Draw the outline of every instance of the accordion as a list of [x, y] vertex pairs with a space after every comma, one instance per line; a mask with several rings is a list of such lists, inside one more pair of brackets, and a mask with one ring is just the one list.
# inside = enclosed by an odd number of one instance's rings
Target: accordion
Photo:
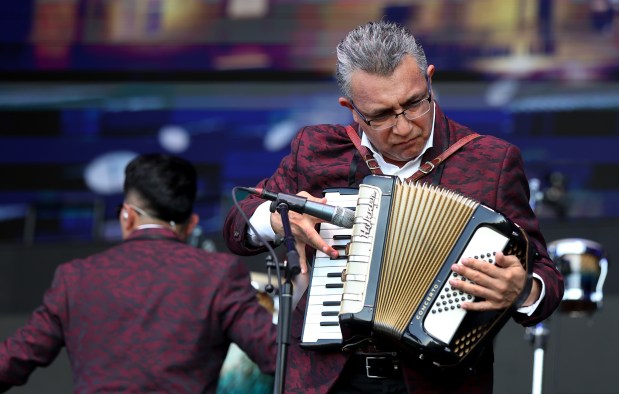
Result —
[[[467, 364], [501, 329], [517, 306], [529, 292], [532, 272], [532, 254], [525, 232], [501, 214], [473, 200], [441, 187], [406, 183], [394, 177], [372, 175], [365, 178], [358, 191], [354, 225], [345, 251], [346, 265], [341, 275], [342, 291], [338, 317], [344, 346], [369, 339], [391, 344], [437, 366], [446, 367]], [[466, 311], [460, 308], [461, 302], [474, 301], [472, 296], [450, 288], [449, 279], [456, 275], [449, 267], [465, 257], [474, 257], [492, 263], [496, 251], [517, 256], [527, 272], [527, 283], [519, 299], [509, 309], [490, 311]]]

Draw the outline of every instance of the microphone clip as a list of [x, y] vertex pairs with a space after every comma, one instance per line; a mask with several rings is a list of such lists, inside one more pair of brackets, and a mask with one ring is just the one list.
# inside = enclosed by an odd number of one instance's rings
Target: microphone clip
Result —
[[288, 208], [289, 211], [298, 212], [303, 212], [304, 209], [308, 200], [304, 197], [290, 194], [278, 193], [275, 199], [271, 201], [270, 210], [271, 212], [275, 212], [280, 204], [285, 204]]

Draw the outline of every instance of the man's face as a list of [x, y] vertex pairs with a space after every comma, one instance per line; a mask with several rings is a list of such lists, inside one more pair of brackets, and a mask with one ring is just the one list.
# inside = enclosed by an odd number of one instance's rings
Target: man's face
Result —
[[[428, 66], [428, 79], [423, 75], [412, 56], [407, 56], [391, 75], [386, 77], [374, 75], [361, 71], [354, 72], [351, 81], [352, 98], [355, 106], [369, 121], [376, 118], [401, 112], [412, 104], [423, 101], [429, 94], [429, 84], [434, 70], [433, 66]], [[420, 117], [410, 120], [402, 115], [398, 116], [395, 126], [381, 130], [376, 130], [365, 123], [357, 112], [353, 110], [354, 120], [359, 123], [367, 137], [388, 162], [401, 166], [418, 156], [426, 144], [431, 132], [433, 113], [433, 104], [429, 111]]]

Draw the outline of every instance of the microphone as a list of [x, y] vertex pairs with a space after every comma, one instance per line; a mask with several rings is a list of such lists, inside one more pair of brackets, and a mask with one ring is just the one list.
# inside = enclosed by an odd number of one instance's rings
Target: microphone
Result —
[[344, 228], [352, 228], [354, 223], [354, 211], [350, 209], [338, 206], [334, 206], [310, 201], [306, 198], [301, 196], [282, 193], [273, 193], [261, 188], [251, 188], [239, 187], [239, 189], [268, 200], [286, 203], [291, 211], [303, 214], [307, 214]]

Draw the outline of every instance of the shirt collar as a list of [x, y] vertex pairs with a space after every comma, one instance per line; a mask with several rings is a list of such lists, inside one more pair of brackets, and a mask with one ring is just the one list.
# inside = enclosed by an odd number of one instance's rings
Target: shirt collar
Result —
[[157, 225], [150, 225], [142, 225], [136, 228], [129, 234], [128, 239], [153, 236], [165, 238], [174, 238], [179, 239], [178, 235], [172, 230], [169, 227]]

